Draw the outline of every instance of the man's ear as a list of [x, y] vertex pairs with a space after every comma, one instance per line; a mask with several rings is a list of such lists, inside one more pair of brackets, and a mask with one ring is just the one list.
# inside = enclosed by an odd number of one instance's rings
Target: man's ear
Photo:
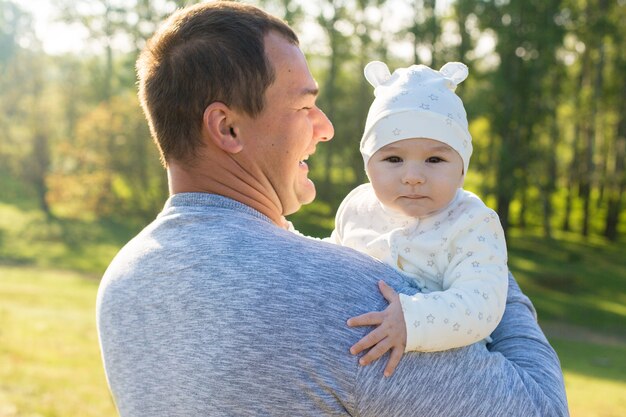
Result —
[[219, 102], [212, 102], [205, 110], [203, 116], [203, 130], [208, 133], [208, 139], [225, 152], [235, 154], [239, 152], [243, 149], [243, 145], [237, 136], [237, 129], [234, 125], [235, 121], [235, 114], [226, 104]]

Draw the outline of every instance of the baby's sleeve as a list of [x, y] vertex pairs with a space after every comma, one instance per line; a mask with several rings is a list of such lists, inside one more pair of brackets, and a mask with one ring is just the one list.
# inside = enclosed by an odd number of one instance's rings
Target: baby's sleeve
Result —
[[407, 333], [406, 351], [441, 351], [468, 345], [488, 337], [500, 321], [505, 307], [508, 283], [507, 255], [505, 238], [498, 216], [493, 210], [486, 208], [471, 216], [471, 221], [461, 228], [449, 245], [447, 254], [449, 262], [444, 274], [443, 290], [426, 294], [400, 295]]

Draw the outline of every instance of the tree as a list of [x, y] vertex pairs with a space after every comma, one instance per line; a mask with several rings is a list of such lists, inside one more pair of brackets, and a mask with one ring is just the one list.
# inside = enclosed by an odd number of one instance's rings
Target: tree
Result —
[[[499, 64], [492, 73], [489, 97], [490, 112], [488, 114], [492, 130], [498, 140], [498, 158], [496, 170], [496, 207], [505, 230], [510, 226], [510, 207], [517, 194], [522, 202], [520, 213], [521, 224], [525, 219], [527, 191], [531, 185], [527, 181], [533, 147], [537, 127], [546, 115], [543, 108], [546, 97], [543, 79], [550, 76], [543, 70], [546, 63], [554, 62], [554, 57], [561, 38], [557, 35], [545, 36], [546, 30], [555, 26], [552, 20], [558, 11], [558, 1], [546, 2], [537, 0], [529, 2], [512, 2], [490, 1], [474, 3], [474, 14], [479, 17], [479, 24], [482, 30], [490, 30], [497, 39], [495, 51], [499, 59]], [[463, 9], [464, 14], [468, 14], [468, 9]]]
[[436, 57], [438, 48], [441, 46], [438, 41], [441, 31], [438, 18], [435, 12], [436, 0], [412, 0], [410, 3], [412, 10], [413, 20], [411, 25], [406, 31], [413, 36], [413, 62], [417, 64], [422, 63], [420, 55], [420, 48], [428, 51], [430, 55], [430, 62], [423, 62], [425, 64], [434, 67], [438, 65]]
[[0, 1], [0, 87], [0, 129], [1, 135], [0, 160], [0, 170], [21, 179], [31, 186], [40, 207], [49, 219], [53, 216], [47, 201], [47, 187], [46, 178], [50, 168], [50, 148], [49, 144], [51, 133], [48, 121], [48, 113], [42, 104], [45, 91], [45, 59], [41, 52], [41, 47], [32, 30], [32, 17], [23, 11], [12, 1]]
[[[335, 121], [335, 130], [338, 131], [340, 125], [337, 121], [337, 100], [340, 94], [339, 78], [342, 65], [347, 57], [349, 50], [348, 36], [341, 31], [342, 25], [346, 27], [350, 25], [347, 19], [348, 14], [346, 1], [323, 1], [317, 20], [327, 36], [329, 45], [328, 67], [319, 100], [322, 107], [330, 119]], [[321, 190], [322, 195], [329, 197], [332, 189], [333, 156], [337, 147], [337, 141], [332, 141], [325, 145], [323, 153], [325, 157], [324, 169], [325, 173]]]
[[610, 67], [612, 71], [607, 92], [607, 100], [615, 115], [615, 133], [614, 146], [607, 159], [612, 162], [606, 181], [607, 193], [607, 212], [604, 230], [604, 236], [615, 242], [620, 234], [618, 229], [621, 215], [624, 209], [624, 194], [626, 190], [626, 102], [626, 80], [623, 76], [626, 71], [626, 33], [619, 28], [623, 27], [622, 23], [626, 17], [626, 10], [614, 3], [607, 17], [607, 25], [611, 40], [607, 43], [609, 47], [609, 62], [613, 63]]

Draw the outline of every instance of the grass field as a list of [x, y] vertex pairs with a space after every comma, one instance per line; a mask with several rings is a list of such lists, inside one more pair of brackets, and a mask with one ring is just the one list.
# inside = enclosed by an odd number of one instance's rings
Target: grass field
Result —
[[104, 417], [117, 415], [109, 395], [101, 363], [95, 326], [95, 296], [98, 282], [83, 274], [32, 267], [0, 267], [0, 417], [29, 417], [34, 416], [57, 417]]
[[[0, 265], [0, 372], [0, 417], [100, 417], [115, 416], [115, 410], [107, 389], [99, 355], [94, 317], [95, 297], [98, 282], [89, 274], [38, 267]], [[572, 417], [623, 417], [626, 413], [626, 346], [606, 346], [555, 339], [553, 343], [561, 359], [564, 372]]]

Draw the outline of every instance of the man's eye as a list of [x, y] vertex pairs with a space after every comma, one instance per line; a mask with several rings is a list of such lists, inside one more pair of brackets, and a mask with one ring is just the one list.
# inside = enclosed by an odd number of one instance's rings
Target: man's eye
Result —
[[391, 156], [386, 158], [383, 160], [392, 163], [398, 163], [402, 162], [402, 159], [399, 157], [395, 156]]
[[425, 161], [429, 163], [434, 163], [445, 162], [445, 160], [439, 157], [430, 157]]

